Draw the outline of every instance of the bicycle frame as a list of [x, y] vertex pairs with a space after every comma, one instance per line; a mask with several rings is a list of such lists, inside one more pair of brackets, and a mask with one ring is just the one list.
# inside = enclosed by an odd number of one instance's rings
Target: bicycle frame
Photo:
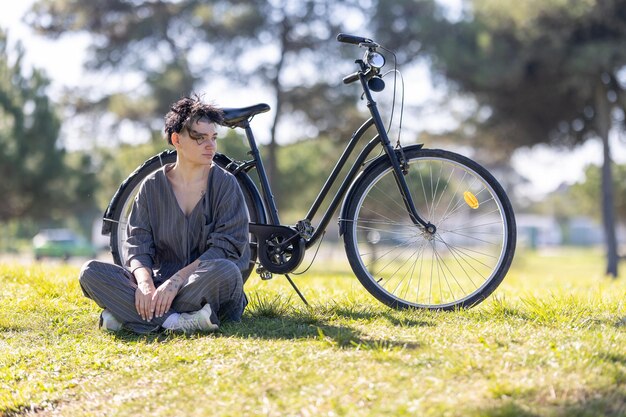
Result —
[[[378, 145], [382, 145], [384, 151], [393, 167], [395, 178], [407, 209], [415, 225], [431, 233], [435, 231], [434, 226], [420, 217], [414, 205], [407, 185], [405, 181], [400, 159], [394, 150], [389, 139], [379, 112], [368, 85], [366, 76], [361, 72], [359, 76], [371, 117], [356, 130], [308, 212], [303, 221], [310, 223], [319, 210], [359, 142], [368, 129], [375, 125], [377, 134], [359, 153], [356, 160], [342, 181], [330, 204], [322, 216], [321, 220], [311, 236], [304, 242], [307, 249], [316, 243], [323, 234], [333, 215], [370, 154]], [[260, 183], [262, 196], [267, 212], [270, 225], [281, 226], [276, 204], [258, 147], [248, 120], [241, 124], [245, 131], [253, 159], [243, 163], [236, 171], [249, 171], [256, 168]]]

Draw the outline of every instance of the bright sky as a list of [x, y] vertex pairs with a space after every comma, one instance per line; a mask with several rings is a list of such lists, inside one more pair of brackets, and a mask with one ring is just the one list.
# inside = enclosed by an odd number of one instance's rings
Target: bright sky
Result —
[[[86, 48], [89, 41], [87, 36], [66, 36], [57, 41], [47, 40], [34, 34], [32, 30], [22, 22], [22, 17], [34, 0], [22, 0], [18, 1], [4, 2], [0, 19], [0, 26], [9, 31], [9, 40], [13, 44], [20, 39], [26, 50], [25, 67], [34, 66], [45, 69], [52, 82], [51, 94], [57, 97], [63, 88], [81, 85], [87, 78], [81, 67], [86, 55]], [[530, 150], [519, 150], [513, 157], [513, 165], [523, 175], [531, 181], [531, 186], [525, 190], [527, 195], [535, 197], [551, 192], [564, 182], [572, 183], [582, 178], [582, 169], [586, 163], [601, 163], [602, 155], [600, 143], [591, 141], [576, 150], [556, 151], [544, 146], [534, 148]], [[621, 163], [626, 163], [626, 139], [613, 134], [612, 140], [614, 160]], [[421, 88], [417, 91], [409, 84], [405, 95], [417, 95], [424, 96], [420, 101], [428, 101], [428, 94], [437, 94], [432, 88]], [[219, 103], [228, 106], [236, 106], [231, 97], [228, 103]], [[240, 105], [251, 104], [249, 96]], [[410, 78], [405, 73], [405, 81]], [[268, 101], [266, 97], [259, 101]], [[447, 0], [453, 3], [457, 0]], [[262, 140], [264, 135], [258, 135]], [[427, 70], [420, 73], [427, 74]]]
[[0, 27], [8, 31], [10, 44], [14, 45], [17, 40], [21, 41], [26, 50], [26, 67], [34, 66], [44, 69], [52, 80], [53, 93], [58, 93], [63, 86], [72, 86], [79, 85], [84, 73], [82, 69], [82, 65], [88, 40], [87, 36], [80, 36], [64, 37], [59, 41], [48, 40], [35, 34], [30, 28], [22, 22], [22, 17], [34, 1], [30, 0], [22, 0], [18, 2], [3, 2], [0, 18]]

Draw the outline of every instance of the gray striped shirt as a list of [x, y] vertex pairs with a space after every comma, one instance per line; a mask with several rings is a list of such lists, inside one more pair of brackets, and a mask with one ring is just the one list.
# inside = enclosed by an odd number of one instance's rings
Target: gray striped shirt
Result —
[[124, 245], [124, 254], [128, 266], [133, 258], [154, 271], [156, 281], [163, 281], [195, 260], [230, 259], [242, 270], [248, 267], [250, 252], [249, 243], [248, 214], [243, 195], [235, 177], [218, 166], [213, 164], [208, 177], [207, 191], [189, 215], [185, 216], [176, 199], [173, 188], [166, 176], [166, 172], [172, 164], [163, 167], [147, 177], [142, 184], [134, 203], [127, 228], [128, 238]]

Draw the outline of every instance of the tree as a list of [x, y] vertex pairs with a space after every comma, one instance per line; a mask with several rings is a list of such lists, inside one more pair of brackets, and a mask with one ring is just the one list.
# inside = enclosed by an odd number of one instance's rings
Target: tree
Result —
[[68, 162], [66, 153], [58, 141], [60, 122], [55, 109], [47, 95], [48, 80], [40, 70], [32, 69], [28, 75], [22, 66], [23, 50], [19, 43], [11, 56], [7, 34], [0, 30], [0, 193], [2, 200], [0, 207], [0, 223], [4, 223], [17, 219], [50, 219], [80, 205], [89, 206], [95, 186], [92, 175], [81, 170], [89, 165], [89, 158], [85, 156], [73, 161], [73, 165]]
[[[602, 168], [595, 165], [588, 165], [585, 169], [585, 179], [573, 185], [570, 190], [571, 199], [574, 201], [578, 211], [599, 219], [601, 216], [598, 212], [596, 202], [601, 198]], [[616, 216], [622, 223], [626, 224], [626, 164], [615, 164], [613, 171], [615, 181], [613, 183], [613, 193], [615, 197], [615, 202]]]
[[419, 39], [421, 52], [430, 58], [435, 69], [446, 77], [460, 91], [473, 95], [480, 104], [479, 110], [483, 116], [476, 119], [480, 126], [480, 132], [491, 131], [488, 136], [501, 138], [498, 146], [512, 149], [546, 142], [563, 145], [575, 145], [591, 138], [598, 138], [603, 142], [604, 158], [602, 173], [602, 209], [607, 248], [607, 274], [617, 276], [617, 248], [615, 232], [611, 154], [608, 138], [611, 128], [623, 128], [626, 99], [625, 85], [618, 74], [626, 64], [626, 50], [622, 47], [626, 41], [626, 0], [605, 0], [590, 2], [582, 0], [506, 2], [487, 0], [467, 1], [464, 15], [457, 21], [450, 21], [434, 0], [426, 0], [418, 2], [379, 0], [380, 26], [391, 29], [380, 33], [390, 40], [405, 42], [409, 39]]
[[[274, 92], [275, 114], [271, 129], [267, 168], [271, 178], [276, 178], [277, 129], [285, 114], [295, 116], [292, 120], [313, 126], [318, 133], [345, 127], [346, 121], [354, 112], [354, 96], [351, 90], [334, 88], [344, 73], [341, 69], [327, 78], [326, 67], [342, 68], [335, 59], [340, 53], [334, 38], [352, 5], [350, 0], [310, 0], [299, 2], [283, 0], [219, 0], [208, 2], [198, 0], [154, 1], [106, 0], [94, 2], [55, 0], [39, 0], [32, 8], [27, 20], [43, 34], [55, 38], [71, 32], [86, 32], [93, 35], [92, 54], [87, 66], [93, 70], [137, 74], [143, 79], [142, 85], [132, 91], [114, 91], [95, 100], [76, 100], [76, 111], [92, 110], [113, 112], [119, 119], [132, 120], [152, 130], [160, 130], [160, 120], [173, 100], [216, 77], [225, 76], [252, 88], [255, 82]], [[323, 110], [327, 118], [319, 117]]]

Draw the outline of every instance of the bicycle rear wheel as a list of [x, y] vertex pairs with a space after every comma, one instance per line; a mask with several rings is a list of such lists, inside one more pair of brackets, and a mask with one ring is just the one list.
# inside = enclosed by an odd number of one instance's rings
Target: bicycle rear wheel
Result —
[[405, 151], [409, 172], [404, 176], [420, 216], [435, 225], [437, 230], [434, 236], [414, 225], [403, 202], [390, 162], [380, 163], [364, 174], [348, 197], [344, 221], [346, 225], [344, 237], [345, 249], [353, 271], [366, 289], [380, 301], [394, 308], [419, 308], [448, 310], [476, 305], [494, 291], [507, 273], [514, 254], [516, 238], [515, 220], [511, 205], [503, 189], [493, 176], [478, 164], [467, 158], [449, 151], [412, 148]]
[[[119, 265], [125, 264], [122, 248], [123, 244], [127, 238], [127, 225], [131, 212], [134, 200], [139, 190], [141, 184], [146, 177], [166, 164], [176, 162], [176, 151], [166, 151], [148, 160], [127, 178], [125, 182], [120, 188], [121, 195], [108, 221], [112, 222], [110, 237], [110, 244], [112, 256], [115, 263]], [[264, 222], [264, 213], [260, 213], [255, 202], [260, 200], [255, 195], [256, 189], [250, 189], [248, 184], [244, 179], [248, 179], [245, 173], [240, 172], [236, 177], [242, 190], [247, 207], [249, 216], [251, 222]], [[254, 268], [257, 257], [257, 248], [256, 239], [251, 233], [250, 238], [251, 254], [249, 268], [241, 272], [245, 283]], [[213, 162], [224, 168], [229, 161], [222, 155], [216, 155]]]

